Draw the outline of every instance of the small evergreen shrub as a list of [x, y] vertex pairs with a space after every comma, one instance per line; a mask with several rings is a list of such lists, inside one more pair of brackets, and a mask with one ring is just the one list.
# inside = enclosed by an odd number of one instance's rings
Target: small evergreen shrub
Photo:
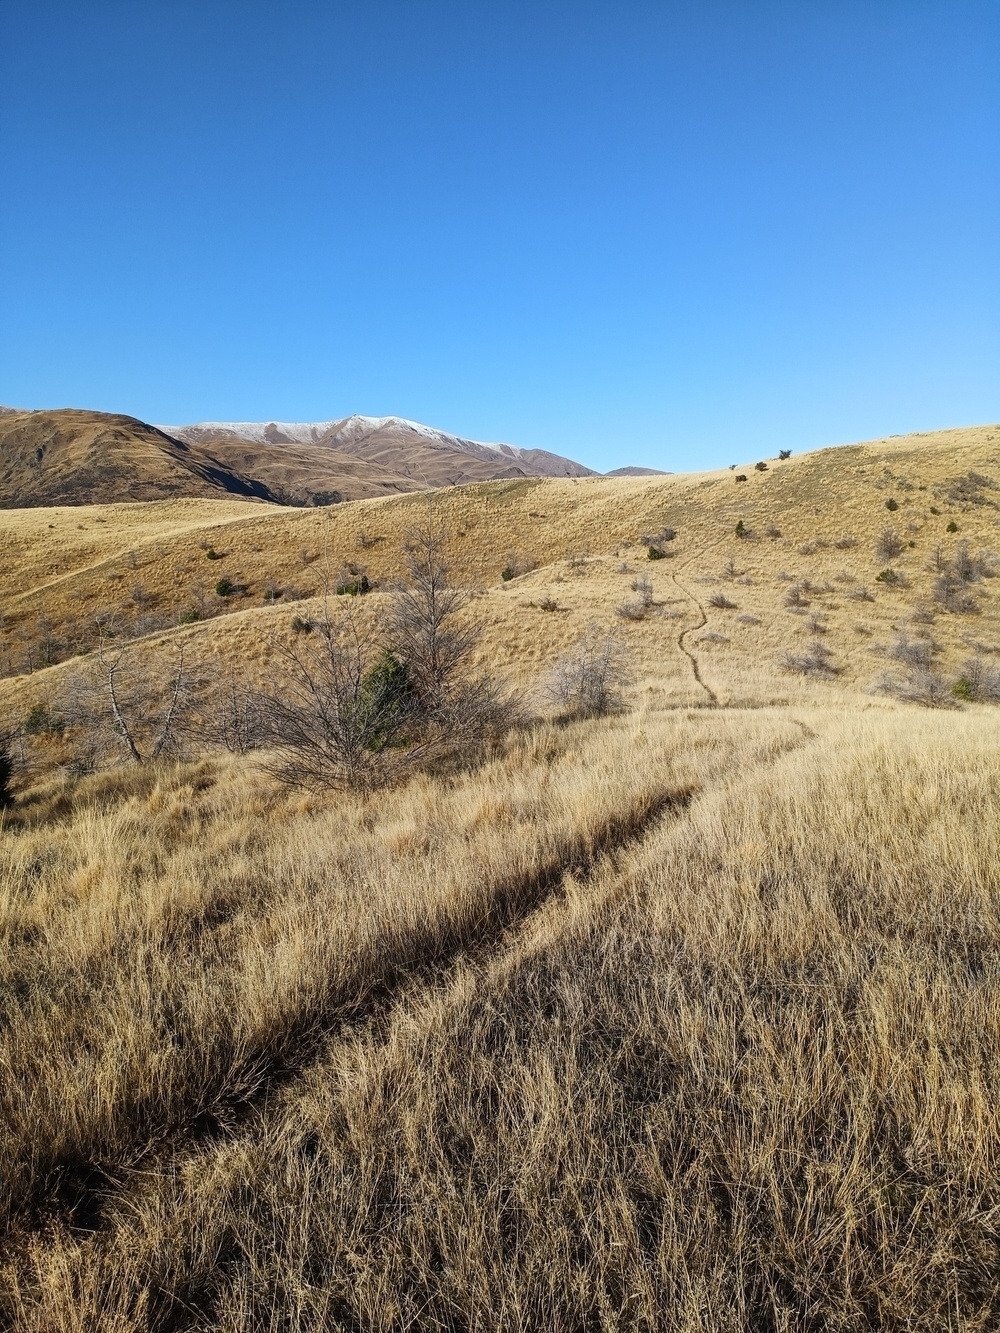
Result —
[[888, 498], [885, 503], [885, 508], [891, 512], [897, 511], [899, 507], [898, 502], [893, 498]]
[[955, 533], [958, 531], [958, 527], [957, 523], [953, 519], [946, 525], [946, 531], [949, 533]]
[[357, 596], [367, 594], [371, 589], [371, 584], [366, 574], [361, 574], [353, 578], [338, 583], [336, 590], [337, 595]]
[[213, 561], [218, 560], [223, 558], [222, 553], [217, 552], [213, 547], [209, 547], [206, 553], [206, 559]]
[[215, 591], [218, 596], [224, 598], [228, 597], [236, 591], [236, 585], [227, 577], [223, 577], [217, 583], [215, 587]]
[[200, 621], [200, 612], [195, 608], [191, 608], [184, 611], [178, 616], [178, 625], [185, 625], [194, 623]]
[[659, 560], [665, 558], [665, 553], [659, 546], [650, 545], [648, 548], [648, 560]]
[[501, 572], [501, 579], [505, 582], [511, 581], [515, 576], [513, 568], [509, 565], [505, 566]]

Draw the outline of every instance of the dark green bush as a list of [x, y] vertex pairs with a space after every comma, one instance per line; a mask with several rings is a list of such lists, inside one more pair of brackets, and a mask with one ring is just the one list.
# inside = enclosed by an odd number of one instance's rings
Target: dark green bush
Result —
[[972, 684], [967, 677], [962, 676], [951, 686], [951, 694], [954, 698], [969, 702], [974, 700], [974, 693]]
[[191, 608], [182, 612], [178, 618], [178, 625], [184, 625], [194, 623], [200, 620], [200, 612], [195, 608]]
[[206, 552], [206, 558], [213, 561], [223, 558], [223, 554], [218, 552], [211, 546]]
[[661, 548], [652, 545], [648, 547], [648, 560], [659, 560], [665, 558], [665, 553]]
[[225, 598], [233, 594], [236, 590], [236, 586], [228, 577], [224, 577], [217, 582], [215, 587], [215, 591], [218, 596]]
[[501, 572], [501, 579], [505, 582], [511, 581], [515, 576], [513, 568], [507, 564]]
[[885, 501], [885, 508], [894, 513], [899, 507], [898, 503], [895, 499], [891, 498]]
[[388, 650], [384, 650], [361, 680], [357, 706], [363, 711], [368, 738], [365, 748], [376, 752], [400, 741], [399, 729], [402, 721], [415, 702], [416, 694], [408, 666]]
[[946, 531], [949, 533], [955, 533], [958, 531], [958, 527], [957, 523], [953, 520], [951, 520], [946, 527]]
[[312, 621], [296, 615], [292, 619], [290, 628], [294, 634], [307, 634], [312, 632], [314, 625]]
[[53, 734], [62, 734], [65, 725], [58, 719], [52, 716], [44, 704], [36, 704], [29, 710], [24, 723], [24, 733], [30, 735]]
[[367, 575], [362, 574], [351, 579], [338, 583], [336, 590], [337, 595], [357, 596], [366, 594], [371, 590], [371, 585]]

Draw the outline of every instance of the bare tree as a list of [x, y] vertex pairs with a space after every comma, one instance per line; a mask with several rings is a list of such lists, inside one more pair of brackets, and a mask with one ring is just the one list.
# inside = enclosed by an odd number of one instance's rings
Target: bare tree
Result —
[[193, 683], [186, 663], [183, 644], [176, 647], [173, 665], [164, 676], [154, 675], [137, 657], [134, 643], [111, 634], [107, 622], [102, 627], [95, 656], [84, 668], [70, 676], [64, 688], [59, 710], [75, 739], [79, 764], [85, 768], [97, 767], [103, 762], [114, 762], [115, 756], [138, 766], [178, 752], [189, 711]]

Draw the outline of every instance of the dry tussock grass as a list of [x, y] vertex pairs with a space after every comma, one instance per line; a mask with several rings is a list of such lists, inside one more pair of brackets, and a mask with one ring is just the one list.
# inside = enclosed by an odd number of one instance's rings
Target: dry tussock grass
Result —
[[[79, 1107], [80, 1151], [114, 1150], [97, 1230], [83, 1235], [61, 1219], [48, 1232], [16, 1234], [4, 1275], [11, 1319], [23, 1328], [359, 1328], [566, 1329], [993, 1328], [1000, 1313], [995, 1290], [1000, 1022], [994, 967], [1000, 931], [1000, 776], [996, 726], [977, 717], [813, 715], [797, 726], [766, 711], [685, 715], [587, 726], [538, 738], [542, 770], [580, 794], [578, 764], [605, 762], [604, 809], [634, 810], [638, 793], [622, 766], [635, 747], [668, 792], [697, 786], [696, 799], [603, 858], [561, 848], [558, 865], [581, 863], [524, 918], [491, 932], [499, 884], [470, 907], [491, 947], [447, 949], [434, 970], [401, 987], [377, 1015], [322, 1030], [307, 1067], [230, 1120], [182, 1122], [143, 1159], [119, 1135], [102, 1142], [102, 1122]], [[313, 931], [297, 929], [281, 905], [291, 897], [302, 922], [303, 898], [272, 871], [267, 901], [247, 905], [237, 933], [244, 946], [200, 967], [198, 1025], [139, 1074], [158, 1083], [196, 1047], [183, 1083], [190, 1098], [218, 1056], [221, 1023], [243, 1032], [248, 1009], [267, 1009], [271, 1036], [310, 1004], [308, 983], [289, 996], [282, 973], [290, 949], [307, 979], [343, 920], [322, 879], [331, 812], [314, 811], [303, 858]], [[463, 846], [486, 830], [497, 875], [532, 833], [539, 771], [518, 748], [477, 788], [435, 794], [418, 783], [376, 829], [356, 828], [365, 867], [395, 848], [381, 875], [401, 875], [424, 928], [437, 937], [448, 902], [432, 885]], [[220, 983], [253, 935], [268, 939], [272, 967], [241, 988]], [[105, 1003], [120, 989], [135, 995], [134, 955], [99, 962]], [[398, 947], [399, 931], [383, 907], [342, 929]], [[175, 957], [180, 944], [156, 921], [137, 947]], [[133, 1048], [122, 1013], [118, 1050], [134, 1060]], [[44, 1115], [59, 1117], [51, 1084]], [[84, 900], [66, 890], [70, 917]]]

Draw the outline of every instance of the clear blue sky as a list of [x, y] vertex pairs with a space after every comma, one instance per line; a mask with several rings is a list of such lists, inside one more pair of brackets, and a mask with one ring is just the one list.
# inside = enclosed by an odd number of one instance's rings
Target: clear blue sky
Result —
[[895, 432], [1000, 419], [1000, 4], [910, 0], [646, 3], [641, 0], [396, 0], [268, 0], [0, 0], [0, 402], [27, 407], [86, 406], [174, 424], [203, 419], [323, 419], [355, 413], [404, 415], [467, 435], [553, 449], [604, 470], [628, 462], [684, 470]]

